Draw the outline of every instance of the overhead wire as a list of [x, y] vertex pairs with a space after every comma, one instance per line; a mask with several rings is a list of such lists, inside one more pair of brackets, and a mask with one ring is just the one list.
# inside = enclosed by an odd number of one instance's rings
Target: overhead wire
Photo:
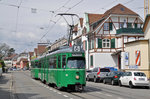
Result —
[[[61, 16], [52, 26], [40, 39], [39, 41], [40, 41], [51, 31], [49, 30], [53, 30], [52, 29], [57, 23], [61, 18]], [[67, 10], [66, 9], [65, 14], [67, 12], [76, 6], [80, 4], [83, 0], [80, 0], [80, 1]], [[65, 4], [66, 4], [66, 3], [65, 2]]]

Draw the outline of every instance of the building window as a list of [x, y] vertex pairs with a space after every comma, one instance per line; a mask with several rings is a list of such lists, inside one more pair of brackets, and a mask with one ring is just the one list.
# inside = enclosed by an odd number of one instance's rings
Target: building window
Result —
[[103, 48], [110, 48], [110, 40], [108, 39], [103, 39], [102, 44]]
[[104, 23], [104, 30], [109, 30], [109, 23]]
[[119, 27], [122, 28], [123, 28], [123, 23], [119, 23]]

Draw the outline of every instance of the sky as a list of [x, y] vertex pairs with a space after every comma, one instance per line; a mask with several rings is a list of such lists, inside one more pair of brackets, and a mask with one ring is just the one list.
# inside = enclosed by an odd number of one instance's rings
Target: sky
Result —
[[[102, 14], [107, 10], [120, 3], [129, 8], [141, 16], [142, 19], [144, 19], [144, 0], [0, 0], [0, 43], [5, 43], [16, 50], [16, 53], [20, 53], [26, 51], [26, 52], [33, 51], [37, 47], [37, 43], [49, 42], [53, 43], [54, 41], [67, 35], [67, 31], [68, 29], [67, 24], [63, 17], [58, 15], [58, 14], [63, 13], [71, 13], [76, 14], [80, 17], [84, 17], [84, 13], [91, 13]], [[72, 25], [72, 21], [70, 17], [64, 17], [66, 18], [68, 23]], [[75, 23], [76, 23], [78, 19], [75, 15], [73, 18], [74, 22]]]

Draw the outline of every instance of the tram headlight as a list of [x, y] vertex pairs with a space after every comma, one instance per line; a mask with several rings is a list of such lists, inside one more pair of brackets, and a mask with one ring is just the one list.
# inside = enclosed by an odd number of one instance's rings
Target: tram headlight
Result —
[[78, 80], [80, 78], [79, 75], [76, 75], [76, 77], [74, 77]]

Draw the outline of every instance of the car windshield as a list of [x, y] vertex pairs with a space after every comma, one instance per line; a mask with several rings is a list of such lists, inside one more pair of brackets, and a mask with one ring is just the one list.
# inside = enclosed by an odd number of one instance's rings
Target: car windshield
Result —
[[68, 60], [67, 64], [68, 68], [76, 68], [80, 69], [85, 68], [85, 58], [81, 57], [70, 57], [72, 58], [68, 58]]
[[110, 72], [110, 70], [105, 68], [103, 68], [99, 70], [101, 71], [99, 72]]
[[140, 72], [136, 72], [135, 71], [134, 76], [146, 76], [144, 73]]
[[123, 75], [125, 73], [121, 72], [114, 72], [115, 75]]

